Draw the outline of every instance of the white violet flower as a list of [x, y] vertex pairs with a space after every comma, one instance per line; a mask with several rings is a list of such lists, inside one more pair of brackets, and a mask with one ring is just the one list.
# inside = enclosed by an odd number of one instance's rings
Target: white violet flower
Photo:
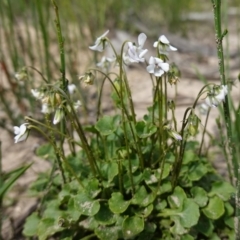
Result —
[[69, 94], [73, 94], [74, 93], [76, 89], [76, 85], [74, 84], [69, 84], [68, 86], [68, 90]]
[[170, 133], [170, 134], [175, 140], [180, 141], [182, 140], [182, 136], [177, 132], [173, 130], [172, 130], [168, 132]]
[[167, 54], [167, 52], [172, 51], [177, 51], [177, 48], [176, 48], [171, 45], [170, 44], [169, 40], [167, 39], [165, 35], [161, 35], [158, 40], [159, 41], [154, 42], [153, 46], [156, 47], [160, 48], [159, 49], [159, 52], [162, 54]]
[[73, 106], [76, 111], [82, 104], [80, 100], [76, 101], [78, 102], [74, 102]]
[[36, 89], [31, 89], [31, 92], [33, 96], [37, 99], [42, 99], [44, 97], [44, 93]]
[[52, 113], [54, 111], [53, 107], [52, 107], [47, 103], [43, 103], [42, 106], [41, 112], [45, 114], [50, 113]]
[[18, 126], [14, 126], [14, 133], [16, 136], [14, 137], [15, 143], [19, 143], [18, 142], [26, 140], [28, 136], [29, 131], [27, 127], [28, 123], [26, 123], [22, 124], [19, 128]]
[[134, 63], [134, 62], [138, 63], [139, 62], [143, 62], [145, 61], [144, 56], [147, 52], [148, 51], [147, 49], [143, 49], [144, 44], [147, 38], [146, 34], [142, 33], [138, 35], [138, 42], [139, 46], [137, 46], [131, 42], [128, 43], [128, 58], [126, 62], [130, 61], [130, 62]]
[[147, 66], [147, 70], [150, 74], [154, 74], [155, 76], [160, 77], [165, 73], [163, 72], [168, 72], [169, 70], [169, 64], [164, 62], [163, 61], [162, 59], [154, 57], [150, 57], [149, 61], [149, 65]]
[[108, 34], [109, 30], [107, 30], [104, 34], [97, 38], [95, 42], [95, 45], [88, 47], [92, 50], [102, 52], [105, 48], [107, 45], [106, 38], [104, 37]]
[[54, 116], [53, 123], [55, 125], [60, 122], [63, 118], [64, 116], [64, 112], [62, 108], [57, 108], [57, 109]]
[[217, 89], [215, 88], [214, 88], [210, 91], [209, 92], [207, 97], [205, 101], [206, 103], [209, 107], [217, 107], [221, 102], [225, 100], [225, 96], [226, 96], [228, 92], [228, 88], [227, 85], [222, 85], [220, 88], [220, 85]]
[[109, 65], [117, 59], [115, 58], [111, 58], [103, 56], [100, 62], [96, 64], [98, 65], [97, 66], [104, 69], [107, 69], [111, 66]]

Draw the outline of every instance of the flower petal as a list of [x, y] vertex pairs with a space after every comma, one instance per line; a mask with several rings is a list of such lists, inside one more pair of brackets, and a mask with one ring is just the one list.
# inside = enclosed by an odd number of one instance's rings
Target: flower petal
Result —
[[141, 34], [140, 33], [138, 37], [138, 41], [139, 47], [141, 47], [142, 48], [147, 38], [146, 34], [142, 33]]
[[169, 41], [166, 37], [165, 35], [161, 35], [159, 38], [159, 41], [164, 44], [169, 45], [170, 42]]

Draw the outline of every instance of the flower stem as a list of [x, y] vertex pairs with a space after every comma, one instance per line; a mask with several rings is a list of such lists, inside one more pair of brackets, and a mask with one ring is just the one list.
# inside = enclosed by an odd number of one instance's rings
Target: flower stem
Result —
[[[238, 162], [236, 158], [236, 149], [234, 144], [233, 137], [231, 122], [230, 111], [228, 95], [227, 95], [224, 102], [223, 103], [224, 117], [226, 126], [228, 141], [229, 151], [232, 159], [232, 163], [234, 170], [234, 174], [237, 179], [237, 186], [236, 199], [235, 197], [236, 203], [236, 220], [237, 218], [235, 232], [236, 230], [236, 239], [240, 239], [240, 171]], [[219, 70], [221, 82], [222, 85], [226, 85], [225, 71], [224, 64], [224, 58], [222, 42], [223, 38], [227, 33], [226, 29], [223, 33], [221, 27], [221, 0], [212, 0], [212, 4], [214, 13], [215, 31], [217, 50], [219, 65]]]
[[55, 1], [53, 0], [52, 1], [55, 11], [56, 16], [56, 20], [55, 21], [57, 33], [59, 46], [60, 55], [61, 63], [61, 69], [62, 79], [63, 89], [66, 93], [67, 89], [67, 83], [65, 75], [65, 61], [64, 44], [64, 40], [62, 34], [60, 20], [59, 18], [58, 7]]

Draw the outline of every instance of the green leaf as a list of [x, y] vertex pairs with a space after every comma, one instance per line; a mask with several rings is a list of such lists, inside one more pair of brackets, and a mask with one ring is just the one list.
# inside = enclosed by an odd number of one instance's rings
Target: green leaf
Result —
[[63, 215], [63, 211], [59, 209], [59, 200], [57, 199], [49, 201], [48, 200], [46, 208], [43, 214], [43, 218], [49, 219], [47, 218], [53, 219], [51, 218], [57, 219]]
[[119, 226], [114, 226], [108, 227], [110, 226], [103, 226], [105, 227], [100, 227], [95, 229], [94, 231], [96, 235], [99, 238], [97, 239], [104, 240], [110, 239], [113, 240], [118, 240], [119, 238], [120, 233], [121, 229]]
[[36, 155], [45, 159], [54, 159], [56, 155], [55, 156], [55, 152], [53, 146], [51, 144], [47, 143], [48, 144], [43, 144], [39, 147], [38, 147], [36, 151]]
[[197, 181], [201, 179], [208, 171], [208, 169], [206, 165], [207, 164], [204, 164], [200, 162], [197, 162], [193, 164], [190, 168], [187, 177], [188, 175], [189, 180], [193, 181]]
[[190, 190], [194, 200], [200, 207], [202, 207], [206, 206], [207, 202], [208, 202], [208, 198], [207, 193], [203, 188], [196, 186], [194, 187]]
[[96, 221], [94, 217], [89, 217], [85, 219], [79, 223], [79, 226], [85, 229], [93, 230], [97, 229], [99, 225], [97, 221]]
[[132, 238], [144, 230], [144, 222], [143, 218], [138, 217], [134, 216], [135, 217], [128, 217], [124, 219], [122, 227], [123, 235], [126, 239]]
[[87, 193], [89, 197], [93, 199], [94, 198], [98, 195], [101, 190], [99, 187], [99, 182], [97, 178], [91, 178], [93, 179], [86, 178], [84, 182], [82, 183], [85, 185], [86, 193]]
[[101, 135], [106, 136], [107, 136], [115, 132], [117, 128], [117, 124], [115, 124], [115, 120], [113, 116], [108, 116], [106, 115], [104, 116], [98, 120], [98, 121], [95, 126], [95, 128], [99, 131]]
[[114, 217], [114, 215], [110, 210], [107, 204], [105, 203], [101, 203], [100, 209], [96, 215], [95, 214], [94, 218], [99, 224], [104, 225], [108, 225], [112, 224], [117, 220]]
[[128, 207], [130, 203], [130, 201], [125, 201], [123, 198], [122, 194], [119, 192], [115, 192], [117, 193], [112, 193], [111, 197], [108, 202], [109, 203], [109, 207], [112, 212], [117, 214], [125, 212], [125, 211]]
[[81, 214], [88, 216], [93, 216], [99, 211], [100, 207], [99, 201], [91, 199], [87, 194], [83, 192], [84, 193], [79, 194], [74, 197], [74, 201], [75, 207]]
[[103, 175], [103, 177], [105, 177], [109, 183], [112, 182], [113, 179], [116, 175], [117, 177], [118, 171], [118, 164], [115, 162], [105, 162], [100, 165], [101, 171]]
[[181, 236], [180, 240], [194, 240], [194, 237], [188, 234], [185, 234]]
[[186, 165], [190, 163], [191, 162], [197, 161], [196, 160], [197, 157], [193, 150], [187, 150], [186, 152], [185, 150], [183, 161], [183, 165]]
[[64, 229], [56, 223], [55, 219], [49, 218], [42, 218], [38, 225], [38, 229], [37, 234], [39, 238], [39, 240], [45, 240], [49, 237], [53, 235], [58, 232], [62, 231]]
[[186, 229], [188, 229], [197, 224], [200, 214], [198, 205], [191, 199], [184, 199], [182, 208], [170, 209], [163, 209], [159, 216], [163, 216], [165, 217], [170, 216], [170, 217], [175, 223], [175, 225], [171, 228], [174, 234], [182, 234], [186, 233]]
[[138, 208], [135, 210], [134, 211], [134, 212], [137, 216], [146, 218], [147, 217], [152, 213], [153, 209], [153, 204], [151, 204], [146, 207]]
[[178, 186], [174, 189], [174, 190], [173, 194], [168, 197], [168, 201], [169, 203], [171, 208], [182, 208], [183, 203], [185, 199], [187, 199], [186, 195], [183, 189]]
[[233, 207], [229, 202], [225, 202], [225, 216], [229, 217], [232, 216], [233, 216], [234, 212], [234, 208]]
[[29, 165], [22, 167], [19, 168], [14, 170], [9, 173], [8, 174], [8, 179], [3, 182], [3, 184], [1, 184], [0, 189], [0, 199], [2, 199], [7, 191], [18, 178], [22, 176], [25, 172], [32, 164], [29, 164]]
[[228, 201], [233, 194], [235, 193], [235, 189], [231, 184], [227, 182], [222, 181], [220, 182], [216, 182], [212, 183], [212, 188], [209, 194], [209, 196], [213, 196], [216, 195], [222, 199], [224, 201]]
[[164, 165], [164, 169], [163, 170], [162, 177], [161, 174], [161, 169], [152, 170], [148, 169], [146, 169], [144, 170], [144, 174], [143, 174], [145, 182], [149, 185], [150, 184], [157, 183], [159, 181], [160, 177], [160, 175], [162, 178], [162, 180], [168, 177], [170, 173], [171, 169], [171, 165], [169, 163], [165, 163]]
[[[143, 179], [143, 175], [142, 172], [138, 171], [137, 171], [133, 173], [132, 176], [133, 183], [134, 185], [138, 185], [142, 180]], [[130, 175], [131, 174], [127, 173], [123, 176], [124, 187], [127, 189], [131, 188], [132, 186], [131, 182]]]
[[145, 188], [144, 186], [141, 186], [136, 192], [134, 195], [133, 199], [131, 201], [132, 204], [135, 204], [141, 206], [147, 206], [154, 201], [154, 197], [152, 193], [148, 193]]
[[67, 208], [67, 212], [66, 213], [68, 217], [68, 219], [71, 223], [71, 221], [76, 221], [80, 218], [81, 214], [82, 213], [78, 211], [75, 206], [75, 202], [73, 198], [71, 198], [68, 202]]
[[209, 199], [208, 205], [202, 209], [203, 212], [208, 218], [213, 219], [215, 220], [219, 218], [223, 215], [225, 210], [224, 209], [224, 204], [222, 200], [217, 196], [213, 196], [213, 197]]
[[136, 131], [139, 138], [146, 138], [152, 135], [157, 131], [157, 127], [150, 123], [147, 123], [143, 121], [139, 121], [135, 126]]
[[203, 215], [200, 219], [196, 227], [194, 228], [198, 231], [207, 237], [209, 237], [213, 234], [214, 228], [213, 221]]
[[224, 222], [226, 225], [227, 226], [231, 229], [234, 229], [234, 218], [232, 217], [228, 217], [230, 218], [224, 219]]
[[184, 199], [182, 211], [176, 214], [178, 215], [175, 215], [179, 218], [181, 223], [183, 227], [188, 228], [189, 228], [197, 224], [200, 215], [199, 211], [199, 207], [198, 206], [193, 200], [189, 199]]
[[26, 223], [25, 221], [23, 232], [24, 236], [31, 237], [36, 236], [38, 225], [38, 224], [40, 220], [40, 219], [37, 212], [33, 212], [28, 218], [27, 216]]

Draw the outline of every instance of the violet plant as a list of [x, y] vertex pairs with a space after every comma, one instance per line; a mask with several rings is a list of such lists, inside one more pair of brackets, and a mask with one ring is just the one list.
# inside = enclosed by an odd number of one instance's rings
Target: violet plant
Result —
[[[56, 27], [58, 36], [61, 65], [60, 80], [52, 84], [48, 83], [37, 89], [32, 89], [32, 94], [42, 105], [42, 112], [45, 117], [45, 123], [30, 117], [25, 117], [26, 122], [19, 127], [15, 126], [15, 142], [26, 140], [31, 131], [39, 131], [48, 141], [37, 150], [37, 155], [47, 158], [52, 164], [51, 174], [44, 173], [32, 184], [31, 192], [42, 199], [37, 210], [27, 218], [23, 232], [26, 237], [37, 237], [42, 240], [52, 237], [56, 239], [155, 239], [219, 239], [224, 238], [235, 239], [233, 216], [235, 210], [231, 200], [235, 189], [232, 185], [221, 178], [216, 172], [198, 142], [192, 140], [200, 131], [200, 120], [196, 112], [196, 107], [205, 95], [205, 103], [209, 108], [216, 107], [226, 100], [228, 89], [227, 84], [208, 84], [201, 89], [192, 105], [187, 108], [181, 121], [177, 120], [175, 116], [176, 103], [168, 97], [168, 84], [177, 85], [179, 76], [176, 68], [169, 60], [168, 51], [177, 51], [177, 46], [172, 46], [166, 36], [162, 35], [153, 44], [157, 55], [146, 59], [145, 54], [149, 51], [143, 47], [148, 37], [143, 33], [139, 34], [137, 44], [126, 40], [123, 44], [119, 53], [108, 38], [108, 30], [98, 38], [89, 49], [103, 53], [106, 47], [112, 48], [113, 58], [104, 57], [98, 66], [90, 69], [79, 77], [80, 84], [84, 83], [90, 86], [94, 84], [98, 75], [99, 85], [96, 122], [86, 125], [81, 120], [81, 103], [79, 99], [74, 99], [74, 93], [79, 87], [69, 83], [65, 75], [65, 59], [64, 44], [57, 4], [52, 0], [56, 15]], [[149, 74], [153, 89], [152, 102], [142, 119], [137, 118], [126, 68], [127, 64], [146, 63], [146, 70]], [[111, 100], [116, 108], [115, 115], [106, 115], [101, 110], [103, 89], [107, 80], [112, 86]], [[111, 66], [116, 68], [118, 73], [111, 71]], [[68, 143], [69, 155], [65, 150]]]

